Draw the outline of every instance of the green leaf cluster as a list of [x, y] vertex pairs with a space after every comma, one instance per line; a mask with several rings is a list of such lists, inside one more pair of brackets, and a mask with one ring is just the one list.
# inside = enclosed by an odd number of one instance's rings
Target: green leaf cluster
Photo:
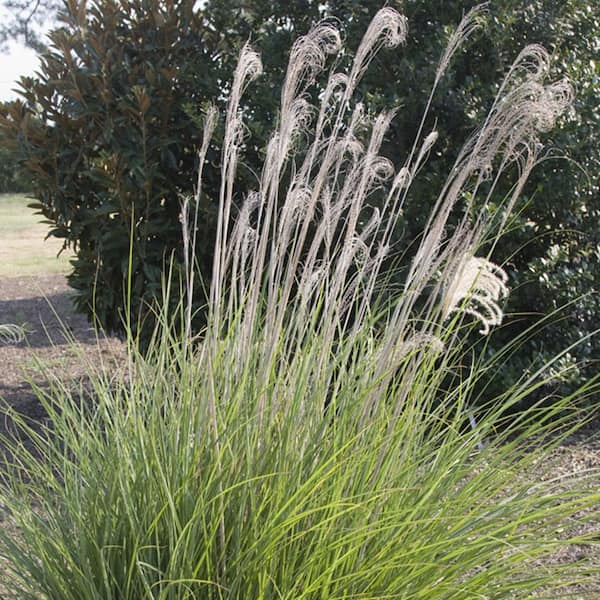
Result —
[[[0, 141], [0, 193], [21, 193], [30, 191], [30, 183], [26, 175], [21, 168], [18, 154], [12, 149]], [[0, 112], [3, 106], [0, 103]]]

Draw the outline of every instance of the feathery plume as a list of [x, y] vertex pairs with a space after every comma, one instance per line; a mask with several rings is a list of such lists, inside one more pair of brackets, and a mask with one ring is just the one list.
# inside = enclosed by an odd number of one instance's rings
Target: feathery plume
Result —
[[508, 295], [508, 288], [506, 284], [508, 277], [504, 270], [487, 259], [475, 257], [469, 254], [464, 254], [448, 286], [442, 304], [442, 317], [445, 321], [452, 313], [458, 311], [471, 315], [480, 321], [482, 325], [481, 334], [486, 335], [489, 331], [491, 326], [501, 324], [503, 313], [498, 303], [500, 299]]
[[[484, 200], [484, 205], [493, 197], [499, 174], [506, 170], [511, 163], [516, 163], [522, 168], [514, 189], [520, 192], [533, 167], [537, 163], [542, 146], [538, 139], [538, 131], [551, 127], [572, 101], [572, 88], [565, 82], [545, 85], [540, 81], [548, 67], [548, 54], [542, 47], [533, 44], [523, 50], [502, 84], [499, 94], [480, 130], [469, 139], [461, 151], [450, 176], [445, 184], [431, 213], [419, 248], [408, 277], [409, 282], [415, 285], [415, 298], [443, 261], [442, 241], [446, 231], [446, 223], [458, 200], [468, 191], [471, 198], [478, 197], [482, 182], [491, 181]], [[465, 247], [477, 247], [491, 223], [489, 219], [478, 220], [476, 224], [469, 223], [467, 215], [457, 228], [457, 236], [464, 236]], [[519, 193], [512, 195], [510, 201], [502, 208], [507, 215], [511, 212]]]
[[471, 9], [463, 18], [456, 29], [451, 36], [439, 63], [437, 68], [434, 87], [438, 83], [446, 70], [454, 54], [471, 34], [474, 31], [480, 26], [481, 18], [486, 12], [486, 4], [481, 4]]
[[4, 324], [0, 326], [0, 342], [8, 344], [15, 344], [19, 343], [25, 339], [25, 332], [24, 328], [14, 324]]
[[[324, 68], [327, 55], [340, 49], [340, 35], [330, 24], [318, 28], [294, 44], [282, 95], [278, 127], [268, 143], [259, 189], [248, 197], [251, 207], [242, 207], [232, 235], [226, 235], [241, 127], [238, 100], [230, 103], [222, 162], [223, 189], [219, 221], [223, 230], [218, 237], [211, 297], [215, 306], [211, 321], [215, 329], [220, 327], [218, 303], [239, 329], [244, 343], [233, 353], [239, 359], [234, 369], [247, 369], [254, 343], [261, 347], [259, 383], [285, 360], [293, 360], [293, 352], [317, 337], [324, 341], [315, 352], [314, 370], [328, 362], [341, 335], [357, 335], [368, 320], [383, 266], [394, 249], [393, 239], [410, 187], [437, 140], [437, 130], [424, 134], [429, 102], [411, 150], [397, 173], [390, 160], [380, 155], [381, 144], [395, 113], [386, 109], [371, 119], [360, 102], [353, 103], [355, 87], [377, 49], [402, 43], [407, 34], [406, 19], [388, 7], [378, 13], [364, 37], [348, 74], [332, 73], [316, 107], [311, 105], [306, 91]], [[468, 210], [451, 233], [446, 224], [458, 202], [468, 194], [484, 205], [492, 198], [499, 175], [515, 162], [520, 169], [518, 181], [503, 208], [507, 218], [540, 152], [537, 132], [551, 126], [572, 100], [571, 88], [564, 82], [548, 86], [542, 81], [547, 69], [547, 53], [536, 45], [524, 50], [504, 81], [499, 95], [481, 128], [467, 141], [436, 201], [403, 284], [385, 316], [390, 334], [381, 341], [382, 355], [397, 355], [398, 344], [418, 333], [422, 340], [433, 340], [450, 315], [457, 312], [477, 318], [484, 334], [503, 319], [499, 302], [508, 292], [505, 272], [486, 259], [473, 257], [475, 250], [500, 220], [483, 210], [474, 219]], [[442, 58], [433, 89], [460, 43], [474, 30], [484, 9], [478, 6], [463, 19]], [[309, 142], [299, 159], [290, 152], [294, 138], [301, 132]], [[260, 394], [257, 411], [267, 419], [273, 408], [267, 394]], [[388, 189], [378, 211], [369, 205], [369, 197], [386, 185]], [[375, 374], [385, 380], [384, 369]], [[382, 362], [377, 368], [389, 368]]]
[[359, 46], [349, 78], [348, 91], [353, 92], [356, 84], [361, 78], [368, 66], [371, 59], [381, 47], [393, 48], [405, 42], [408, 34], [408, 23], [407, 18], [391, 8], [387, 7], [378, 11], [372, 20]]
[[219, 323], [219, 316], [222, 278], [225, 267], [226, 256], [228, 244], [228, 234], [232, 205], [234, 183], [237, 166], [239, 149], [242, 141], [242, 121], [239, 112], [239, 106], [242, 95], [248, 84], [262, 73], [262, 63], [259, 55], [246, 43], [242, 49], [235, 73], [227, 111], [225, 131], [223, 146], [223, 171], [221, 182], [218, 223], [217, 227], [211, 289], [211, 308], [217, 312], [213, 323]]

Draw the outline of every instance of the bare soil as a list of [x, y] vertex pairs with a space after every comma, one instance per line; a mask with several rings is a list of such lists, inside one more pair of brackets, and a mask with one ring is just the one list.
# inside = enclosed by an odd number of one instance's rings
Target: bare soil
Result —
[[[0, 277], [0, 324], [14, 324], [24, 327], [27, 339], [17, 344], [0, 344], [0, 397], [19, 412], [33, 420], [44, 420], [45, 414], [31, 387], [32, 383], [45, 387], [46, 382], [37, 366], [38, 361], [51, 367], [53, 374], [63, 379], [78, 381], [86, 375], [85, 366], [79, 357], [78, 350], [82, 350], [98, 364], [117, 360], [123, 353], [123, 344], [116, 338], [97, 337], [94, 329], [84, 316], [73, 310], [72, 295], [64, 274], [53, 273], [44, 275], [17, 277]], [[11, 424], [3, 418], [0, 422], [0, 432], [4, 433]]]

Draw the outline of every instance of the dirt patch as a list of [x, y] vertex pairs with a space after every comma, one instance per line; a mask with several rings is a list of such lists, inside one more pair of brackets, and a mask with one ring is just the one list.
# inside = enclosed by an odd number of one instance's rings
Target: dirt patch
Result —
[[[39, 360], [52, 368], [52, 372], [59, 377], [74, 381], [83, 378], [86, 373], [85, 366], [80, 357], [81, 350], [98, 365], [111, 361], [118, 361], [123, 355], [123, 345], [118, 339], [98, 336], [86, 318], [73, 310], [72, 293], [63, 274], [58, 273], [38, 276], [20, 277], [0, 277], [0, 324], [14, 324], [24, 327], [27, 338], [18, 344], [0, 345], [0, 397], [20, 413], [34, 420], [43, 420], [44, 412], [31, 388], [31, 382], [44, 386], [46, 382], [36, 366]], [[4, 418], [0, 422], [0, 432], [5, 433], [10, 424]]]

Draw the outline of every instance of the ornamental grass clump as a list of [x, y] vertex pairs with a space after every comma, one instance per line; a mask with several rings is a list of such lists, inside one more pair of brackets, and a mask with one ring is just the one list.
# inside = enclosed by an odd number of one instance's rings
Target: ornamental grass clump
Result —
[[[571, 543], [592, 544], [592, 534], [575, 536], [563, 524], [590, 512], [600, 497], [586, 490], [585, 476], [570, 487], [551, 477], [550, 450], [568, 433], [579, 410], [576, 396], [506, 419], [507, 410], [544, 384], [545, 371], [527, 377], [491, 404], [478, 407], [473, 401], [497, 363], [472, 354], [465, 340], [473, 326], [485, 334], [502, 320], [502, 301], [511, 286], [506, 274], [482, 248], [493, 248], [541, 151], [536, 132], [549, 128], [571, 101], [571, 89], [565, 82], [545, 84], [549, 55], [537, 45], [524, 49], [511, 68], [485, 121], [465, 144], [431, 214], [396, 295], [382, 292], [383, 268], [391, 258], [399, 215], [437, 137], [426, 109], [414, 148], [399, 166], [379, 154], [393, 110], [374, 115], [355, 98], [356, 87], [380, 46], [400, 46], [408, 34], [405, 18], [386, 7], [373, 20], [347, 73], [332, 69], [315, 105], [309, 99], [329, 61], [342, 50], [339, 31], [325, 22], [294, 43], [282, 92], [279, 124], [268, 145], [256, 189], [236, 209], [235, 176], [244, 145], [242, 93], [261, 72], [260, 57], [244, 46], [232, 85], [225, 126], [219, 217], [207, 329], [193, 338], [191, 304], [175, 315], [163, 313], [148, 352], [140, 353], [131, 335], [122, 376], [109, 371], [92, 376], [84, 391], [54, 380], [48, 390], [35, 388], [50, 417], [48, 429], [35, 428], [12, 412], [29, 442], [5, 439], [12, 452], [2, 480], [1, 499], [10, 529], [2, 530], [3, 583], [18, 599], [155, 599], [525, 598], [585, 580], [593, 571], [584, 559], [576, 565], [548, 562], [547, 557]], [[187, 292], [191, 303], [197, 204], [202, 192], [202, 165], [196, 197], [183, 203], [182, 216], [188, 269]], [[441, 61], [432, 93], [455, 52], [482, 14], [475, 8], [458, 27]], [[502, 172], [517, 173], [512, 191], [499, 205], [494, 192]], [[200, 160], [203, 164], [217, 118], [208, 112]], [[475, 196], [490, 202], [489, 210], [468, 211]], [[594, 392], [591, 382], [578, 397]]]

